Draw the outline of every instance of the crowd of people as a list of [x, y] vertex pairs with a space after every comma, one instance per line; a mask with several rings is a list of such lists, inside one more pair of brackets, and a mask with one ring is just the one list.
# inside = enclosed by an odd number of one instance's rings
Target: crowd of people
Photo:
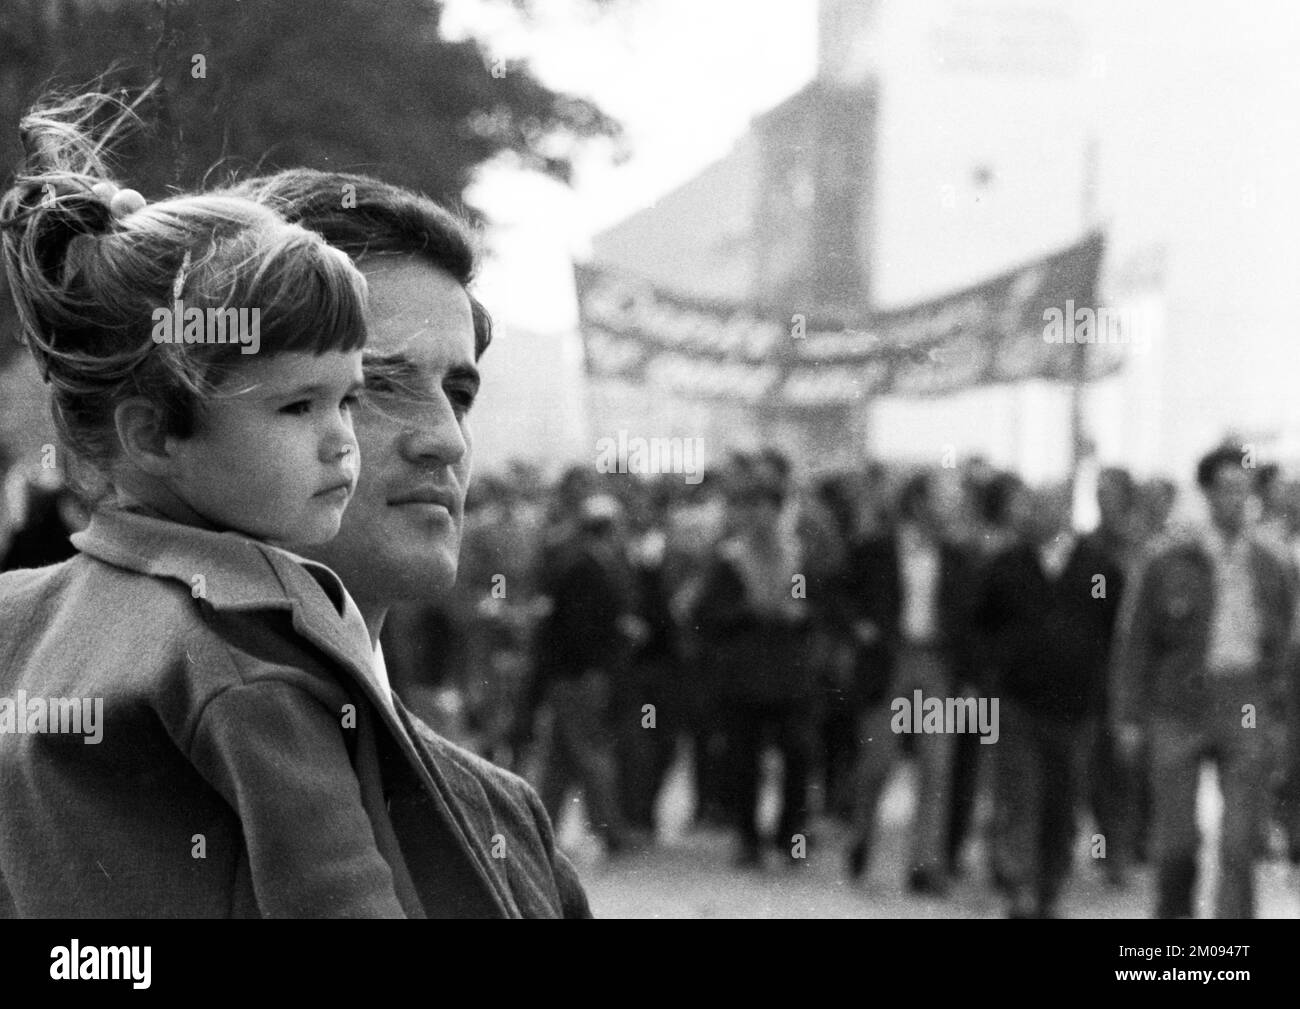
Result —
[[[413, 709], [444, 735], [533, 778], [553, 820], [580, 794], [592, 828], [612, 855], [654, 841], [657, 800], [675, 761], [689, 760], [696, 823], [732, 832], [737, 866], [804, 865], [836, 838], [843, 872], [857, 880], [872, 867], [882, 797], [901, 761], [912, 759], [917, 792], [903, 884], [915, 895], [943, 900], [955, 879], [978, 870], [1001, 892], [1012, 917], [1054, 917], [1082, 835], [1109, 884], [1127, 886], [1138, 863], [1151, 865], [1157, 915], [1191, 916], [1197, 862], [1196, 793], [1201, 760], [1217, 760], [1224, 805], [1217, 912], [1228, 917], [1254, 913], [1253, 868], [1273, 853], [1300, 860], [1296, 743], [1300, 677], [1291, 645], [1300, 545], [1300, 486], [1225, 445], [1206, 455], [1195, 476], [1208, 508], [1199, 522], [1175, 518], [1176, 484], [1107, 467], [1096, 474], [1096, 528], [1078, 534], [1073, 521], [1077, 496], [1064, 486], [1034, 488], [976, 458], [950, 468], [900, 470], [877, 464], [803, 484], [781, 452], [735, 453], [697, 485], [572, 468], [551, 486], [525, 464], [478, 481], [469, 499], [457, 590], [442, 607], [416, 606], [393, 612], [382, 636], [391, 678]], [[30, 527], [9, 538], [11, 556], [60, 550], [58, 490], [32, 488]], [[760, 796], [768, 750], [780, 755], [779, 813], [774, 834], [760, 834]], [[942, 720], [953, 701], [971, 716], [965, 725]], [[986, 865], [972, 865], [975, 834], [983, 833]]]
[[[689, 758], [696, 822], [733, 831], [737, 865], [805, 864], [814, 850], [844, 836], [842, 870], [857, 879], [871, 867], [883, 793], [902, 759], [914, 760], [918, 792], [904, 884], [915, 894], [942, 899], [955, 878], [971, 872], [974, 833], [984, 831], [987, 874], [1015, 916], [1053, 916], [1084, 826], [1098, 867], [1112, 885], [1125, 886], [1136, 864], [1151, 863], [1160, 915], [1190, 914], [1196, 862], [1195, 797], [1201, 757], [1217, 758], [1225, 805], [1219, 912], [1238, 916], [1254, 909], [1251, 866], [1283, 843], [1300, 858], [1295, 808], [1295, 676], [1288, 653], [1300, 514], [1298, 487], [1229, 445], [1208, 455], [1197, 476], [1209, 510], [1204, 520], [1176, 519], [1177, 485], [1110, 467], [1096, 474], [1096, 528], [1073, 530], [1076, 499], [1065, 486], [1034, 488], [978, 459], [922, 471], [875, 465], [802, 484], [780, 451], [735, 454], [694, 487], [677, 478], [606, 475], [575, 466], [551, 486], [526, 465], [480, 481], [471, 494], [456, 597], [447, 609], [406, 611], [385, 632], [390, 667], [427, 721], [464, 744], [532, 776], [554, 819], [580, 792], [593, 829], [612, 854], [654, 838], [656, 801], [676, 760]], [[899, 724], [900, 700], [950, 704], [971, 700], [969, 726]], [[780, 755], [779, 815], [774, 835], [761, 837], [758, 812], [766, 751]], [[993, 734], [977, 731], [975, 701], [998, 721]]]

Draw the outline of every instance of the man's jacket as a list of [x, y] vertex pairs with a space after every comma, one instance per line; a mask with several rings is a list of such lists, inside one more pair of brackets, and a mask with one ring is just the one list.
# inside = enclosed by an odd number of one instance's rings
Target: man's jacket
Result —
[[385, 704], [370, 670], [369, 640], [345, 618], [341, 585], [326, 568], [313, 573], [283, 552], [235, 534], [209, 532], [122, 511], [103, 511], [74, 540], [80, 555], [54, 566], [0, 576], [0, 698], [102, 698], [102, 740], [88, 744], [82, 734], [0, 732], [0, 914], [46, 917], [471, 917], [584, 916], [587, 904], [572, 868], [555, 847], [550, 823], [534, 792], [523, 781], [441, 740], [397, 703]]
[[[1199, 538], [1184, 532], [1153, 550], [1122, 608], [1112, 672], [1113, 721], [1141, 725], [1156, 716], [1195, 719], [1205, 706], [1206, 662], [1217, 599], [1213, 561]], [[1265, 691], [1260, 699], [1277, 702], [1284, 693], [1285, 662], [1293, 611], [1293, 588], [1287, 569], [1270, 548], [1252, 539], [1248, 543], [1255, 601], [1259, 614], [1259, 665], [1255, 681]], [[1243, 702], [1259, 700], [1243, 695]]]
[[[905, 602], [903, 567], [898, 534], [893, 532], [852, 541], [847, 548], [844, 566], [833, 600], [833, 613], [849, 636], [855, 620], [872, 623], [879, 634], [872, 643], [856, 647], [853, 685], [850, 700], [855, 706], [883, 703], [894, 695], [898, 652], [903, 644], [903, 617]], [[936, 643], [946, 658], [953, 687], [976, 683], [976, 671], [971, 660], [969, 624], [975, 564], [968, 550], [946, 539], [938, 543], [939, 573], [935, 603]]]
[[1092, 537], [1081, 537], [1073, 544], [1061, 570], [1052, 578], [1044, 569], [1035, 545], [1017, 542], [987, 560], [973, 613], [981, 664], [987, 667], [990, 681], [985, 685], [991, 695], [1013, 699], [1033, 712], [1069, 722], [1100, 716], [1103, 708], [1114, 624], [1122, 591], [1123, 569]]

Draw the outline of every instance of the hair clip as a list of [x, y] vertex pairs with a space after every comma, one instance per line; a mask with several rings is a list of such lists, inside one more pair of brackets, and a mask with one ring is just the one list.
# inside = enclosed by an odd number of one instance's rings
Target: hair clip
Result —
[[142, 208], [146, 205], [146, 201], [140, 193], [133, 189], [122, 189], [112, 182], [105, 181], [97, 183], [91, 187], [91, 193], [108, 205], [110, 211], [115, 218], [121, 219]]
[[173, 281], [172, 296], [174, 302], [180, 302], [185, 282], [191, 265], [191, 252], [188, 248], [184, 254], [181, 265]]

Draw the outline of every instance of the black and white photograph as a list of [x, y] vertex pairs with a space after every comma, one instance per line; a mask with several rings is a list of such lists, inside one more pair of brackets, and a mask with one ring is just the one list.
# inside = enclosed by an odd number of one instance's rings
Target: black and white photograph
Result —
[[[1286, 0], [115, 0], [3, 0], [0, 25], [0, 918], [145, 925], [127, 945], [64, 927], [23, 970], [40, 984], [107, 979], [123, 990], [160, 988], [164, 920], [222, 918], [887, 919], [883, 948], [933, 945], [936, 919], [1091, 919], [1099, 937], [1088, 967], [1108, 990], [1159, 981], [1241, 989], [1272, 931], [1243, 920], [1300, 918], [1300, 335], [1292, 308], [1300, 214], [1300, 11]], [[992, 941], [987, 926], [960, 925], [963, 946]]]

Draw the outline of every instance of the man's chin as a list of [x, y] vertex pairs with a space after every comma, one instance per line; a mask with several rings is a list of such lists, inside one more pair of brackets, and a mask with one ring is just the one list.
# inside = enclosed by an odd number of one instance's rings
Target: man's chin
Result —
[[457, 553], [444, 548], [432, 547], [415, 553], [397, 536], [385, 542], [371, 541], [369, 549], [358, 549], [359, 544], [342, 542], [342, 538], [303, 550], [304, 555], [324, 563], [335, 571], [355, 597], [365, 597], [369, 603], [385, 606], [413, 603], [441, 601], [454, 586], [458, 567]]
[[395, 558], [390, 565], [375, 564], [369, 581], [379, 591], [388, 595], [391, 604], [441, 602], [454, 587], [457, 571], [456, 558], [441, 556], [414, 558], [409, 557]]

